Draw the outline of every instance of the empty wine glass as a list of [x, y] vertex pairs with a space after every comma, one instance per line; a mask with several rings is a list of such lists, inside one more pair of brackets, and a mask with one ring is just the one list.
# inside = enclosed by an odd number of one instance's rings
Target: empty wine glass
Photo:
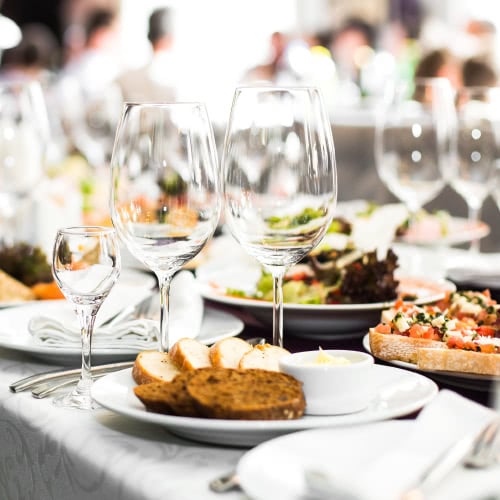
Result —
[[247, 252], [258, 260], [273, 275], [273, 344], [283, 346], [282, 278], [287, 268], [298, 261], [317, 245], [324, 235], [332, 219], [337, 195], [335, 154], [331, 129], [319, 91], [314, 88], [241, 87], [235, 91], [225, 138], [222, 163], [225, 206], [225, 219], [232, 234]]
[[0, 83], [0, 209], [3, 222], [3, 240], [8, 245], [13, 243], [14, 237], [14, 218], [22, 200], [28, 196], [37, 185], [44, 174], [44, 161], [45, 147], [48, 142], [49, 134], [48, 118], [42, 90], [40, 85], [37, 81], [9, 80]]
[[93, 226], [80, 226], [61, 229], [57, 232], [53, 254], [53, 274], [58, 285], [67, 300], [71, 302], [77, 315], [81, 331], [82, 353], [82, 363], [80, 379], [76, 387], [68, 394], [55, 399], [54, 403], [59, 406], [87, 409], [95, 408], [90, 392], [92, 382], [91, 367], [91, 343], [94, 324], [97, 313], [104, 300], [108, 295], [119, 276], [120, 270], [120, 257], [118, 245], [118, 240], [114, 228]]
[[112, 158], [111, 213], [113, 223], [121, 239], [132, 254], [154, 272], [159, 279], [161, 302], [160, 331], [160, 351], [169, 350], [168, 321], [170, 283], [174, 273], [187, 262], [197, 255], [212, 235], [219, 219], [221, 204], [216, 150], [212, 128], [204, 105], [200, 103], [148, 104], [128, 104], [124, 105], [122, 117], [117, 131]]
[[435, 198], [445, 185], [444, 173], [450, 160], [453, 145], [454, 117], [453, 92], [447, 79], [441, 78], [418, 78], [413, 82], [389, 85], [385, 102], [377, 118], [375, 134], [375, 151], [376, 167], [380, 178], [392, 193], [405, 204], [413, 221], [423, 205]]
[[[496, 128], [500, 115], [500, 88], [470, 87], [460, 89], [457, 93], [456, 103], [457, 117], [457, 144], [455, 161], [450, 165], [448, 172], [448, 180], [453, 189], [466, 201], [468, 208], [468, 220], [475, 225], [479, 223], [482, 206], [491, 189], [494, 179], [498, 148], [498, 140]], [[471, 243], [470, 250], [479, 251], [479, 239], [475, 239]]]

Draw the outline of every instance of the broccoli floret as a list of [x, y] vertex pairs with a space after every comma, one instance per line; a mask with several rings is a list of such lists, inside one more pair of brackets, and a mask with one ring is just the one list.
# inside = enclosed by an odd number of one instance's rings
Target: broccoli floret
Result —
[[47, 257], [41, 248], [30, 245], [26, 243], [18, 243], [11, 246], [0, 248], [0, 269], [20, 281], [28, 287], [40, 282], [49, 282], [53, 280], [52, 275], [51, 268], [47, 260]]

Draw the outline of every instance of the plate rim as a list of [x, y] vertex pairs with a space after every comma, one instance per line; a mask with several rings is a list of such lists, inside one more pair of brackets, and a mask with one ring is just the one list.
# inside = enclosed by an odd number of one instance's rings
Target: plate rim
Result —
[[443, 378], [458, 379], [466, 379], [470, 381], [487, 382], [500, 382], [500, 376], [498, 377], [491, 375], [476, 374], [464, 372], [459, 372], [431, 370], [426, 370], [420, 369], [414, 364], [396, 360], [391, 360], [387, 361], [377, 357], [371, 353], [369, 342], [369, 333], [366, 333], [362, 339], [362, 345], [366, 352], [373, 355], [376, 359], [389, 364], [395, 367], [408, 370], [425, 375], [426, 374], [436, 375]]
[[[50, 356], [51, 359], [75, 356], [81, 356], [81, 347], [67, 347], [47, 346], [35, 344], [32, 346], [27, 343], [25, 344], [6, 341], [6, 337], [0, 336], [0, 348], [10, 349], [14, 351], [26, 353], [38, 356]], [[244, 323], [237, 317], [229, 312], [209, 307], [205, 307], [204, 313], [212, 314], [220, 317], [229, 318], [236, 323], [233, 329], [221, 335], [198, 339], [204, 343], [209, 344], [213, 343], [215, 338], [218, 340], [229, 337], [238, 335], [244, 328]], [[135, 355], [141, 350], [126, 348], [121, 349], [113, 348], [101, 348], [97, 346], [92, 348], [92, 356], [122, 356]], [[23, 338], [29, 338], [29, 332], [22, 332]]]
[[[131, 368], [114, 372], [99, 379], [92, 386], [92, 397], [103, 407], [116, 413], [150, 424], [159, 424], [181, 435], [179, 428], [189, 430], [203, 430], [207, 432], [243, 433], [264, 434], [297, 431], [316, 428], [361, 424], [389, 419], [410, 414], [428, 404], [437, 394], [439, 390], [437, 384], [432, 380], [424, 375], [412, 372], [399, 368], [380, 365], [374, 365], [379, 371], [394, 371], [395, 375], [402, 372], [407, 376], [415, 377], [414, 380], [426, 385], [426, 394], [415, 400], [397, 409], [387, 410], [382, 410], [378, 413], [366, 414], [366, 410], [357, 413], [345, 415], [315, 416], [308, 415], [296, 420], [230, 420], [181, 417], [148, 412], [143, 408], [125, 407], [114, 404], [106, 394], [102, 387], [113, 383], [120, 385], [122, 390], [129, 394], [133, 381], [131, 374]], [[128, 386], [122, 379], [128, 378]], [[216, 442], [207, 440], [204, 442]]]

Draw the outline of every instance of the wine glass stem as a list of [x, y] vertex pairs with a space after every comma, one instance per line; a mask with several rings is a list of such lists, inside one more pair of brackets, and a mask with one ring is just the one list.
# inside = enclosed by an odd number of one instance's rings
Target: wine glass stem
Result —
[[[468, 218], [469, 222], [473, 222], [475, 223], [479, 221], [480, 217], [480, 213], [481, 207], [473, 206], [469, 204], [468, 209]], [[480, 248], [480, 243], [479, 239], [476, 238], [470, 242], [469, 250], [472, 252], [479, 252]]]
[[77, 388], [86, 395], [90, 396], [90, 387], [92, 382], [91, 367], [91, 346], [92, 336], [96, 315], [101, 304], [97, 305], [76, 305], [75, 308], [79, 323], [81, 332], [82, 356], [82, 364], [79, 382]]
[[271, 273], [273, 277], [273, 345], [283, 347], [283, 277], [285, 273], [285, 268], [280, 266], [269, 266], [268, 269]]
[[158, 274], [158, 279], [160, 291], [161, 314], [160, 315], [160, 341], [159, 350], [162, 352], [168, 352], [170, 346], [169, 343], [169, 298], [170, 286], [172, 278], [172, 274]]

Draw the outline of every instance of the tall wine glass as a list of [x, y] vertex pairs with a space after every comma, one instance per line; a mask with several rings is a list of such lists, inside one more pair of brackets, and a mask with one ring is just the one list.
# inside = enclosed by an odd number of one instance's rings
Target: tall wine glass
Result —
[[423, 205], [435, 198], [445, 185], [445, 178], [443, 174], [450, 160], [453, 145], [454, 117], [453, 92], [447, 79], [441, 78], [418, 78], [414, 82], [389, 85], [385, 103], [377, 118], [375, 134], [375, 151], [376, 167], [380, 178], [392, 193], [405, 204], [413, 221]]
[[[455, 161], [450, 165], [448, 173], [450, 186], [467, 202], [469, 221], [477, 225], [480, 218], [480, 212], [485, 199], [488, 195], [494, 182], [496, 162], [498, 155], [498, 140], [496, 127], [500, 116], [500, 88], [476, 87], [461, 88], [457, 93], [456, 105], [457, 115], [457, 144]], [[471, 241], [470, 250], [479, 251], [479, 239]]]
[[196, 256], [211, 237], [219, 219], [221, 204], [216, 150], [212, 128], [204, 105], [200, 103], [136, 104], [126, 103], [124, 107], [122, 117], [117, 132], [112, 156], [111, 213], [113, 223], [121, 239], [131, 253], [157, 275], [160, 287], [161, 303], [160, 330], [160, 351], [166, 351], [170, 348], [168, 332], [169, 292], [172, 276], [181, 266]]
[[283, 346], [282, 279], [287, 268], [298, 261], [317, 245], [324, 235], [332, 219], [337, 195], [335, 153], [330, 125], [318, 89], [312, 88], [241, 87], [235, 91], [225, 138], [222, 164], [226, 222], [232, 234], [247, 252], [254, 257], [272, 274], [274, 286], [273, 303], [273, 344]]
[[3, 239], [6, 244], [12, 244], [14, 237], [14, 217], [22, 200], [30, 195], [31, 191], [35, 188], [44, 174], [45, 149], [49, 136], [49, 128], [47, 112], [42, 90], [40, 85], [37, 81], [14, 80], [0, 82], [0, 208], [3, 221]]
[[61, 229], [57, 232], [53, 254], [53, 274], [59, 287], [69, 302], [71, 302], [77, 315], [81, 331], [82, 353], [82, 363], [80, 379], [76, 387], [68, 394], [54, 400], [55, 405], [83, 409], [90, 409], [94, 407], [90, 392], [92, 382], [91, 367], [91, 343], [94, 324], [97, 313], [104, 300], [108, 295], [119, 276], [120, 270], [120, 257], [117, 237], [113, 228], [93, 226], [81, 226]]

